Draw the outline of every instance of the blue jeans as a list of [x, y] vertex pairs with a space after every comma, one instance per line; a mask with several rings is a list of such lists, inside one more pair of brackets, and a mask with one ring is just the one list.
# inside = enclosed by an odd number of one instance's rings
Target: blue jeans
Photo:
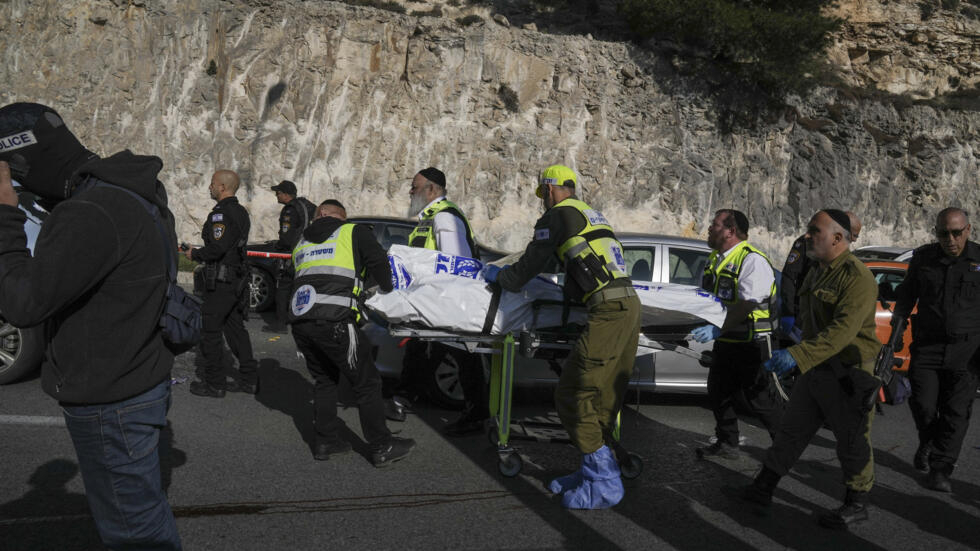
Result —
[[165, 426], [171, 399], [170, 378], [137, 397], [111, 404], [62, 407], [67, 427], [75, 447], [89, 505], [102, 541], [109, 549], [180, 550], [181, 545], [173, 514], [162, 488], [158, 445], [161, 431]]

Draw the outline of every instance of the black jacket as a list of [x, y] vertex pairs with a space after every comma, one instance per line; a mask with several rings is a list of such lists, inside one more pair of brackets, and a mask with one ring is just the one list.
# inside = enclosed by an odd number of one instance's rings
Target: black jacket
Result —
[[917, 344], [942, 343], [980, 334], [980, 245], [969, 240], [963, 252], [959, 257], [946, 256], [937, 242], [917, 248], [913, 254], [906, 277], [896, 290], [897, 299], [894, 311], [897, 317], [907, 318], [917, 303], [918, 310], [912, 321], [913, 339]]
[[170, 377], [174, 357], [164, 344], [158, 325], [167, 286], [165, 254], [161, 237], [152, 217], [135, 197], [111, 186], [92, 187], [92, 178], [124, 187], [161, 206], [168, 215], [166, 223], [174, 249], [173, 220], [166, 208], [166, 193], [156, 177], [163, 165], [158, 157], [137, 156], [127, 150], [105, 159], [96, 159], [82, 166], [77, 173], [90, 176], [68, 199], [58, 204], [46, 219], [38, 238], [33, 259], [26, 247], [25, 215], [14, 207], [0, 205], [0, 310], [13, 325], [27, 327], [45, 323], [48, 346], [42, 372], [43, 390], [61, 402], [72, 404], [110, 403], [137, 396]]
[[[796, 316], [799, 308], [799, 298], [798, 293], [804, 279], [810, 268], [813, 261], [806, 256], [806, 245], [805, 236], [801, 236], [794, 241], [782, 270], [780, 290], [780, 316]], [[797, 322], [798, 327], [803, 322]]]
[[297, 197], [284, 206], [281, 210], [279, 220], [280, 226], [275, 249], [291, 253], [299, 241], [304, 229], [312, 223], [316, 208], [310, 201], [303, 197]]
[[[559, 247], [569, 239], [581, 232], [586, 226], [586, 219], [576, 208], [567, 206], [556, 206], [549, 209], [539, 218], [534, 227], [534, 235], [532, 241], [527, 245], [524, 253], [518, 261], [502, 270], [498, 275], [497, 281], [503, 289], [513, 292], [518, 292], [528, 282], [540, 273], [548, 271], [556, 271], [563, 268], [557, 253]], [[609, 283], [608, 288], [632, 286], [630, 278], [620, 278]], [[573, 297], [576, 291], [572, 291]]]
[[192, 259], [199, 262], [226, 264], [240, 269], [238, 276], [245, 274], [246, 251], [245, 247], [250, 229], [250, 220], [248, 212], [238, 201], [237, 197], [232, 196], [221, 200], [216, 203], [202, 228], [202, 239], [206, 245], [192, 250]]
[[[389, 292], [393, 290], [391, 269], [386, 252], [377, 241], [369, 226], [357, 224], [352, 232], [353, 252], [356, 272], [360, 273], [362, 267], [366, 272], [366, 282], [372, 281], [377, 284], [382, 292]], [[302, 232], [302, 237], [311, 242], [321, 243], [329, 238], [339, 227], [348, 222], [328, 216], [316, 220]], [[367, 282], [365, 288], [369, 286]]]

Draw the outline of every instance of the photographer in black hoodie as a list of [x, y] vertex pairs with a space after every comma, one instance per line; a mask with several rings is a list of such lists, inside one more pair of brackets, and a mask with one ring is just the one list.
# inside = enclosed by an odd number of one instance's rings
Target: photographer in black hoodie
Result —
[[[13, 325], [23, 327], [44, 324], [48, 349], [42, 369], [42, 387], [60, 403], [75, 447], [91, 511], [104, 544], [110, 548], [181, 549], [174, 518], [161, 485], [158, 443], [170, 403], [170, 374], [174, 357], [164, 342], [158, 325], [167, 287], [165, 246], [153, 218], [130, 191], [157, 205], [166, 218], [168, 246], [175, 248], [174, 223], [163, 186], [156, 178], [163, 165], [158, 157], [134, 155], [127, 150], [103, 159], [83, 147], [52, 108], [37, 104], [19, 103], [0, 108], [0, 310]], [[39, 196], [50, 209], [31, 257], [23, 227], [26, 217], [16, 206], [17, 198], [11, 183], [12, 174], [23, 187]]]

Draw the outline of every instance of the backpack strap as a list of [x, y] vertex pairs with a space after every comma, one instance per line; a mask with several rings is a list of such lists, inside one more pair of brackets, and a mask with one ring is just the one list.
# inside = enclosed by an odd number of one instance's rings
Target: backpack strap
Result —
[[158, 206], [152, 203], [140, 195], [126, 188], [100, 180], [96, 180], [93, 187], [105, 187], [120, 190], [135, 198], [151, 216], [162, 240], [167, 264], [167, 273], [168, 281], [172, 282], [176, 281], [176, 254], [169, 245], [169, 239], [165, 230], [162, 220], [161, 212]]

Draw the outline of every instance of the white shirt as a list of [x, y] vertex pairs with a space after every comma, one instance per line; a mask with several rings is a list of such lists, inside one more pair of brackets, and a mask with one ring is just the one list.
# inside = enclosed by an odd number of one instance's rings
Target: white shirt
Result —
[[[468, 243], [466, 227], [462, 220], [457, 216], [451, 213], [443, 211], [436, 214], [433, 220], [432, 229], [436, 244], [439, 251], [458, 256], [473, 257], [473, 254]], [[424, 207], [418, 216], [421, 222], [424, 212], [435, 204], [446, 199], [444, 195], [437, 198]]]
[[[769, 297], [775, 279], [773, 271], [769, 263], [759, 254], [750, 252], [744, 259], [739, 273], [737, 291], [740, 299], [756, 303], [760, 303]], [[737, 245], [722, 253], [723, 258], [722, 265], [726, 261], [728, 256]]]

